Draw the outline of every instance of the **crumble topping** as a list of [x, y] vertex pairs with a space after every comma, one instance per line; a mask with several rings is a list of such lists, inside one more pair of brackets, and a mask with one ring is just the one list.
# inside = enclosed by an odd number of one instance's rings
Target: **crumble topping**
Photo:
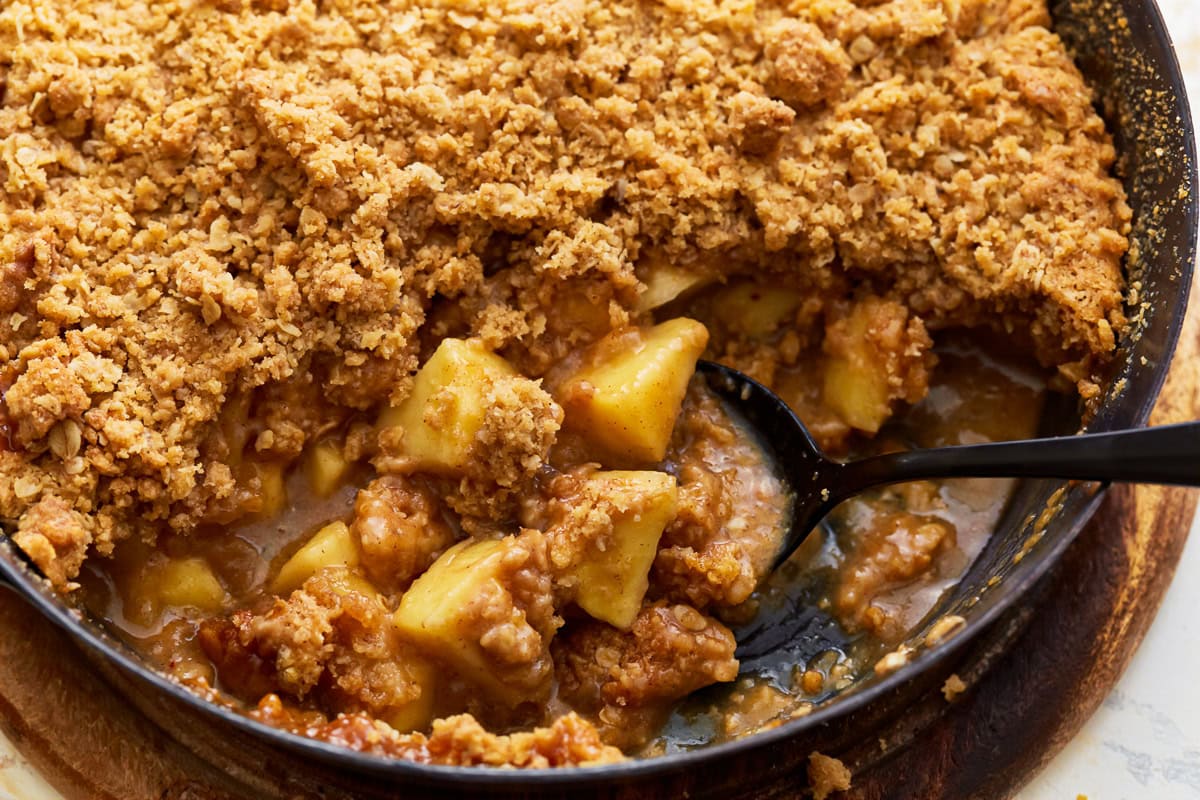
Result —
[[644, 265], [651, 257], [714, 276], [769, 275], [824, 304], [864, 291], [906, 306], [927, 329], [987, 325], [1029, 342], [1041, 359], [1087, 392], [1125, 325], [1121, 268], [1130, 214], [1112, 168], [1114, 149], [1042, 3], [1022, 0], [905, 0], [863, 5], [837, 0], [798, 3], [618, 2], [587, 0], [365, 4], [303, 0], [122, 2], [11, 2], [0, 13], [0, 387], [0, 517], [56, 585], [69, 586], [85, 553], [161, 527], [190, 531], [235, 480], [203, 446], [227, 401], [257, 387], [312, 374], [325, 402], [352, 409], [404, 398], [423, 351], [445, 335], [476, 335], [530, 375], [540, 374], [564, 352], [636, 317]]

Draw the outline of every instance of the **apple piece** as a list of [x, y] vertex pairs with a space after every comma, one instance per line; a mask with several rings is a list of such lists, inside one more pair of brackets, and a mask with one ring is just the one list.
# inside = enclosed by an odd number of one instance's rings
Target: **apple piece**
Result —
[[309, 485], [317, 497], [327, 497], [333, 494], [340, 486], [350, 468], [350, 462], [344, 457], [341, 442], [335, 439], [324, 439], [309, 446], [304, 458], [303, 469]]
[[200, 557], [188, 557], [168, 560], [152, 570], [152, 579], [162, 607], [191, 608], [203, 611], [218, 611], [227, 599], [226, 591], [206, 560]]
[[246, 476], [246, 484], [253, 487], [253, 494], [248, 496], [252, 498], [250, 507], [255, 517], [261, 519], [271, 519], [282, 513], [288, 505], [288, 497], [284, 474], [284, 465], [278, 462], [248, 460], [243, 462], [242, 467]]
[[685, 318], [675, 318], [645, 330], [628, 329], [610, 334], [589, 349], [574, 372], [556, 381], [554, 395], [565, 411], [565, 424], [580, 435], [611, 465], [647, 464], [660, 462], [664, 457], [697, 360], [707, 344], [708, 332], [700, 322]]
[[802, 300], [802, 295], [798, 292], [787, 288], [762, 286], [754, 283], [741, 283], [722, 289], [712, 301], [717, 318], [732, 331], [758, 339], [767, 337], [794, 318]]
[[706, 285], [712, 281], [712, 277], [703, 273], [685, 269], [669, 262], [656, 260], [646, 271], [643, 281], [646, 288], [639, 296], [635, 307], [636, 311], [650, 311], [672, 301], [690, 291]]
[[872, 321], [871, 304], [863, 302], [856, 304], [828, 326], [825, 343], [826, 357], [822, 386], [822, 398], [824, 403], [847, 424], [854, 428], [874, 434], [891, 415], [891, 397], [886, 362], [870, 340]]
[[[401, 637], [429, 656], [444, 662], [466, 679], [484, 690], [492, 700], [511, 706], [534, 698], [547, 676], [549, 636], [536, 631], [511, 586], [512, 575], [527, 556], [517, 538], [511, 536], [498, 540], [464, 541], [450, 548], [406, 590], [392, 619]], [[523, 655], [528, 664], [506, 652], [491, 654], [487, 646], [492, 631], [507, 629], [506, 639], [518, 638], [528, 640], [540, 636], [540, 652]]]
[[575, 603], [592, 616], [621, 629], [628, 629], [636, 618], [649, 584], [649, 575], [663, 531], [675, 516], [678, 502], [677, 482], [673, 475], [654, 471], [608, 471], [594, 473], [589, 479], [599, 496], [607, 499], [612, 525], [611, 534], [589, 544], [581, 560], [569, 571], [578, 581]]
[[318, 572], [329, 567], [356, 567], [360, 562], [359, 545], [344, 522], [336, 521], [323, 527], [283, 565], [270, 585], [270, 592], [279, 595], [289, 594]]
[[332, 563], [317, 571], [327, 571], [328, 585], [332, 591], [344, 597], [349, 595], [356, 594], [371, 598], [384, 605], [385, 603], [382, 595], [376, 586], [358, 570], [356, 564], [345, 564]]
[[823, 396], [825, 404], [835, 412], [844, 422], [854, 428], [870, 433], [876, 433], [891, 414], [890, 393], [886, 375], [856, 360], [844, 357], [828, 359], [823, 379]]
[[516, 377], [517, 373], [505, 360], [473, 340], [445, 339], [416, 375], [412, 393], [400, 405], [388, 408], [381, 414], [378, 424], [381, 429], [397, 427], [403, 429], [402, 454], [410, 471], [426, 471], [449, 475], [461, 475], [468, 471], [476, 438], [484, 424], [488, 405], [487, 396], [490, 388], [496, 381]]
[[189, 609], [209, 613], [220, 611], [228, 599], [228, 594], [206, 560], [201, 557], [167, 558], [155, 555], [129, 580], [124, 593], [124, 615], [136, 624], [153, 627], [168, 609]]
[[399, 661], [402, 670], [419, 691], [416, 697], [401, 705], [392, 706], [378, 714], [381, 719], [400, 733], [406, 733], [426, 728], [433, 719], [437, 672], [435, 667], [430, 662], [412, 653], [405, 653]]
[[827, 324], [823, 348], [826, 356], [822, 386], [822, 401], [850, 426], [869, 433], [876, 433], [891, 415], [895, 401], [916, 402], [926, 394], [930, 372], [936, 360], [930, 351], [932, 342], [920, 320], [911, 316], [907, 308], [894, 301], [867, 296], [848, 307], [836, 306], [832, 318]]

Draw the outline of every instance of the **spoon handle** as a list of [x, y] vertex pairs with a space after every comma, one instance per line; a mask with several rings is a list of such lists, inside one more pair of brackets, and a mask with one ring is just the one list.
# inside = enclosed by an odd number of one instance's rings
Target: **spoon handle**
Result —
[[872, 486], [928, 478], [965, 477], [1035, 477], [1103, 481], [1118, 481], [1200, 486], [1200, 421], [1157, 427], [1031, 440], [950, 447], [885, 454], [845, 464], [838, 481], [841, 487], [855, 491]]

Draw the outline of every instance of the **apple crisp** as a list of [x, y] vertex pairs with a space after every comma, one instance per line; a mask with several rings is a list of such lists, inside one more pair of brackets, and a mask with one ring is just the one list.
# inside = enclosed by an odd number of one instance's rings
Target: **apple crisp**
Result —
[[[738, 674], [728, 622], [751, 596], [770, 563], [787, 500], [747, 434], [691, 376], [697, 357], [720, 359], [776, 389], [835, 454], [951, 440], [964, 430], [992, 439], [1030, 432], [1041, 395], [1032, 391], [1005, 426], [979, 421], [1006, 402], [987, 387], [1029, 388], [987, 359], [937, 350], [967, 328], [1022, 355], [1044, 382], [1093, 404], [1125, 322], [1122, 264], [1130, 221], [1109, 135], [1041, 0], [619, 0], [395, 0], [12, 0], [0, 13], [0, 522], [57, 589], [76, 595], [201, 691], [220, 691], [276, 725], [366, 749], [440, 763], [544, 765], [605, 762], [644, 745], [680, 697]], [[829, 597], [842, 625], [893, 642], [921, 608], [910, 587], [967, 558], [1005, 494], [956, 505], [928, 483], [874, 495], [843, 511], [845, 557]], [[933, 386], [954, 386], [956, 431], [929, 419]]]

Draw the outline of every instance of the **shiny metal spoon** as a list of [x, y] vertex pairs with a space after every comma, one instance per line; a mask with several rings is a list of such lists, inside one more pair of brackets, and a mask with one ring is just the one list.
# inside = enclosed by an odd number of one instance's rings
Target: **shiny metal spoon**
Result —
[[757, 434], [793, 497], [790, 520], [772, 571], [795, 551], [824, 516], [842, 501], [875, 486], [932, 478], [975, 477], [1046, 478], [1151, 483], [1200, 486], [1200, 422], [1121, 431], [888, 453], [843, 463], [829, 459], [815, 443], [802, 422], [777, 395], [739, 371], [712, 362], [700, 361], [696, 368], [716, 395], [742, 416]]

